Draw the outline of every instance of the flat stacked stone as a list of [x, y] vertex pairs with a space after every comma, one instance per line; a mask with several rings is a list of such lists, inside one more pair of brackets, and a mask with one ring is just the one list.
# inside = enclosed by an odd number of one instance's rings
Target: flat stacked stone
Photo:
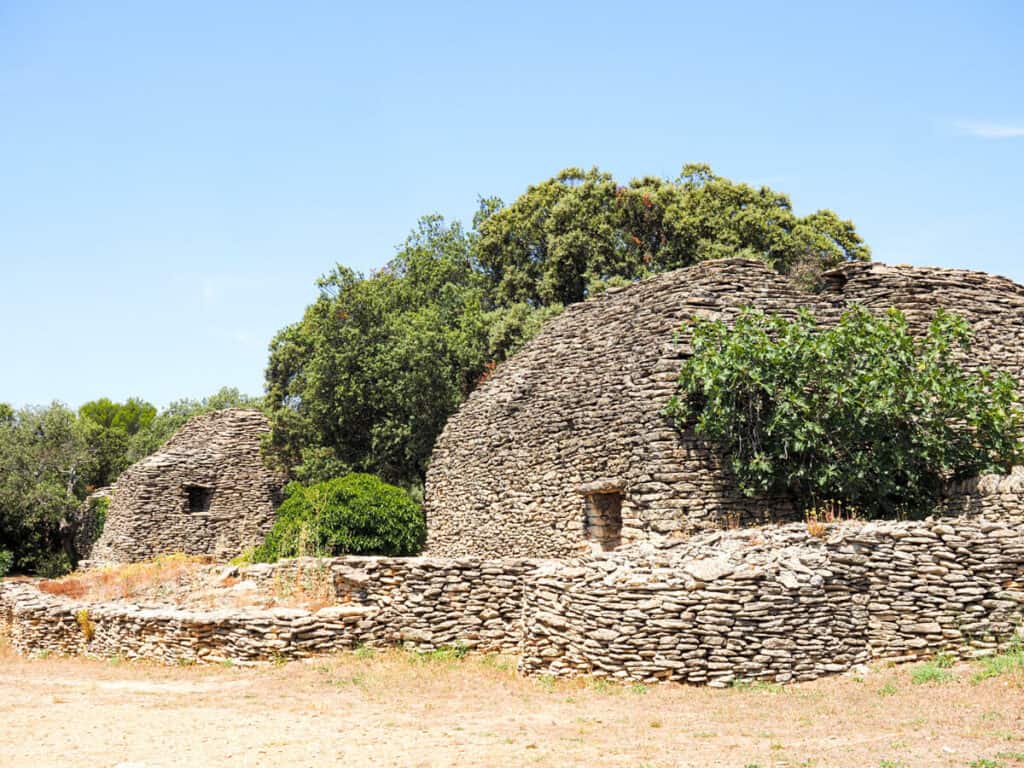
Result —
[[[270, 429], [266, 418], [260, 411], [245, 409], [229, 409], [195, 416], [154, 454], [134, 464], [119, 476], [113, 489], [104, 530], [90, 553], [90, 563], [141, 561], [162, 554], [178, 552], [227, 559], [262, 542], [273, 521], [285, 477], [267, 468], [260, 453], [261, 439]], [[207, 509], [192, 509], [190, 489], [201, 489], [209, 494]]]
[[968, 318], [977, 338], [967, 367], [990, 366], [1024, 381], [1024, 288], [1006, 279], [969, 271], [858, 263], [827, 273], [823, 292], [806, 294], [760, 262], [730, 258], [658, 275], [625, 288], [612, 290], [569, 307], [472, 394], [448, 423], [435, 448], [426, 479], [427, 551], [435, 555], [497, 557], [575, 557], [588, 547], [586, 492], [595, 485], [621, 494], [621, 542], [681, 538], [703, 531], [796, 519], [797, 512], [786, 498], [744, 498], [714, 452], [691, 433], [679, 435], [662, 412], [675, 391], [679, 368], [689, 349], [685, 323], [695, 317], [733, 320], [744, 306], [792, 317], [800, 309], [810, 310], [825, 324], [834, 323], [848, 305], [859, 304], [880, 312], [894, 306], [906, 312], [913, 332], [923, 332], [939, 307]]
[[673, 681], [722, 687], [739, 680], [800, 681], [836, 673], [875, 659], [907, 660], [944, 652], [967, 658], [1005, 648], [1024, 623], [1024, 527], [1018, 506], [1006, 516], [937, 517], [915, 522], [848, 522], [829, 525], [822, 537], [811, 536], [803, 523], [699, 534], [686, 541], [639, 544], [570, 561], [516, 559], [347, 557], [324, 560], [302, 559], [241, 569], [236, 575], [266, 595], [315, 577], [329, 581], [330, 604], [316, 611], [292, 608], [196, 610], [122, 602], [87, 603], [41, 592], [32, 582], [0, 581], [0, 630], [18, 651], [150, 658], [166, 662], [231, 660], [241, 663], [308, 656], [360, 646], [403, 646], [425, 651], [451, 646], [520, 654], [520, 669], [527, 675], [597, 675], [625, 681]]

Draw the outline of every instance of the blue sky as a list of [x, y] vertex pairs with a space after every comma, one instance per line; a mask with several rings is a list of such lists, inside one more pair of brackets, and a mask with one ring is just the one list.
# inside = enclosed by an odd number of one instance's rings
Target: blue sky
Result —
[[623, 180], [646, 174], [674, 176], [685, 162], [708, 162], [722, 175], [790, 193], [798, 213], [829, 207], [854, 220], [879, 261], [985, 269], [1024, 282], [1024, 8], [1017, 2], [798, 3], [292, 3], [0, 2], [0, 400], [22, 405], [58, 399], [75, 406], [91, 398], [141, 396], [161, 405], [180, 397], [202, 397], [225, 385], [259, 393], [268, 341], [315, 297], [314, 280], [338, 261], [365, 271], [385, 263], [422, 213], [469, 219], [480, 194], [509, 199], [567, 165], [599, 166]]

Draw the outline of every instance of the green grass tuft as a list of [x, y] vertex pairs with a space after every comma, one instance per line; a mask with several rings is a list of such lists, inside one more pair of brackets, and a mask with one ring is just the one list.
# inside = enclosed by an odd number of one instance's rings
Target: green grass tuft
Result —
[[949, 670], [944, 659], [942, 660], [936, 659], [925, 663], [914, 669], [911, 674], [911, 682], [916, 685], [927, 684], [941, 684], [949, 682], [955, 678]]
[[984, 680], [1008, 674], [1019, 673], [1024, 673], [1024, 646], [1019, 638], [1015, 638], [1006, 652], [994, 656], [984, 657], [978, 661], [978, 666], [970, 681], [975, 684]]
[[759, 692], [776, 694], [783, 692], [783, 688], [782, 684], [761, 680], [734, 680], [730, 686], [735, 690]]

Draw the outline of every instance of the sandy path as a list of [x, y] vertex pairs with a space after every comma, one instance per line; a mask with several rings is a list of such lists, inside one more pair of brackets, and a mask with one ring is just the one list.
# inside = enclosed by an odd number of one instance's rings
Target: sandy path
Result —
[[672, 686], [647, 688], [519, 679], [501, 660], [422, 661], [398, 651], [362, 659], [350, 654], [278, 667], [247, 668], [205, 667], [169, 668], [147, 664], [71, 659], [26, 660], [0, 649], [0, 766], [242, 766], [740, 766], [930, 766], [967, 766], [981, 758], [1001, 761], [1007, 768], [1024, 767], [1024, 676], [1018, 674], [970, 685], [970, 667], [958, 668], [956, 682], [934, 685], [911, 685], [909, 668], [876, 669], [862, 679], [836, 678], [781, 689], [720, 691]]

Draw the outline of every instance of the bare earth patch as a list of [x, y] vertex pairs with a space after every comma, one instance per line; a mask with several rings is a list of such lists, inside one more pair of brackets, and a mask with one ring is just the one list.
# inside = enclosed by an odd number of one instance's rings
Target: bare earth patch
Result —
[[857, 766], [1024, 766], [1024, 672], [1019, 670], [971, 684], [977, 666], [956, 665], [948, 682], [912, 684], [913, 667], [876, 667], [864, 676], [832, 678], [783, 688], [767, 686], [722, 691], [678, 686], [626, 687], [597, 682], [526, 679], [516, 676], [513, 660], [496, 657], [415, 656], [402, 651], [349, 653], [310, 661], [263, 667], [164, 667], [151, 664], [81, 659], [25, 659], [0, 646], [0, 766], [297, 766], [658, 766]]

